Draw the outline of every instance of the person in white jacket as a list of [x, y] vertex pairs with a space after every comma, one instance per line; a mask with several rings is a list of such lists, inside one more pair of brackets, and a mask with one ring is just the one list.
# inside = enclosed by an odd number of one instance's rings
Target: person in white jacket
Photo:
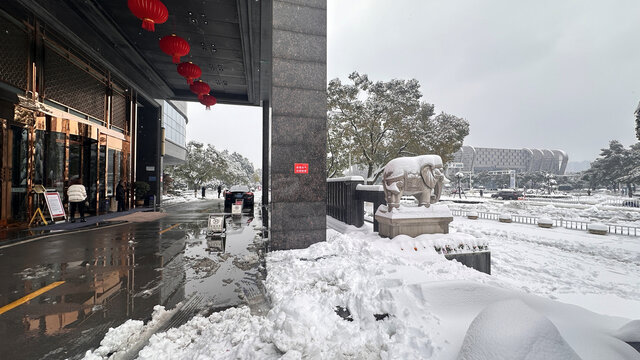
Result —
[[70, 221], [75, 223], [75, 214], [77, 208], [79, 212], [81, 217], [81, 222], [86, 222], [84, 214], [84, 203], [87, 197], [86, 190], [84, 186], [78, 177], [73, 177], [71, 181], [72, 185], [67, 189], [67, 196], [69, 201], [70, 207]]

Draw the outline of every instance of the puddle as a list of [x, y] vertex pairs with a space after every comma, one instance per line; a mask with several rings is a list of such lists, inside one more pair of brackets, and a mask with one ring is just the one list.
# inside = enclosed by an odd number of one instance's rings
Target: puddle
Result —
[[254, 297], [254, 293], [259, 293], [259, 257], [256, 251], [257, 246], [256, 242], [261, 242], [261, 237], [256, 238], [256, 226], [259, 221], [254, 222], [251, 218], [243, 217], [239, 219], [227, 218], [226, 238], [207, 238], [204, 231], [191, 232], [192, 237], [187, 241], [184, 253], [184, 270], [186, 274], [185, 287], [185, 296], [192, 296], [196, 294], [203, 297], [204, 302], [209, 306], [215, 308], [226, 308], [246, 303], [249, 296]]

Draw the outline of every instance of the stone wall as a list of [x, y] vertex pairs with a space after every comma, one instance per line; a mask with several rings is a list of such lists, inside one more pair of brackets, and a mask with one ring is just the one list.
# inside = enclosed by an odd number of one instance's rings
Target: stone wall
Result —
[[[326, 239], [326, 53], [326, 0], [294, 0], [280, 1], [274, 0], [272, 26], [272, 67], [271, 184], [271, 248], [275, 250], [284, 249], [303, 248]], [[294, 174], [294, 163], [307, 163], [309, 168], [308, 174]]]

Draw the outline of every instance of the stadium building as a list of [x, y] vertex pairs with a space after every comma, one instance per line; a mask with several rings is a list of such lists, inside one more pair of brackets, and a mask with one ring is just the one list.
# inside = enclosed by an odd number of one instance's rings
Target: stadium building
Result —
[[452, 162], [458, 166], [457, 168], [450, 167], [449, 171], [455, 171], [472, 172], [476, 173], [484, 171], [509, 170], [514, 170], [519, 173], [540, 171], [560, 175], [564, 175], [568, 160], [568, 155], [563, 150], [533, 149], [529, 148], [515, 149], [485, 148], [469, 146], [463, 146], [460, 150], [454, 154], [454, 158]]

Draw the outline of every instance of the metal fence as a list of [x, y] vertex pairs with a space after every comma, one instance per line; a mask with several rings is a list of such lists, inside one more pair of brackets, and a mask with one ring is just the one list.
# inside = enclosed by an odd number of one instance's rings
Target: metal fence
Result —
[[[577, 220], [557, 219], [552, 219], [553, 225], [555, 227], [560, 227], [572, 230], [580, 230], [587, 231], [588, 229], [589, 222]], [[620, 235], [633, 236], [640, 236], [640, 228], [636, 227], [619, 225], [606, 224], [608, 233]], [[538, 225], [538, 218], [524, 215], [511, 215], [512, 222], [526, 224]], [[501, 214], [484, 212], [476, 212], [479, 219], [498, 220], [500, 215]], [[461, 216], [466, 217], [470, 211], [457, 210], [450, 210], [454, 216]]]
[[621, 207], [631, 207], [640, 208], [640, 199], [634, 198], [626, 198], [614, 199], [598, 200], [588, 196], [578, 196], [580, 197], [564, 198], [555, 198], [533, 197], [526, 197], [521, 200], [528, 201], [540, 202], [557, 203], [576, 204], [593, 205], [603, 205]]

